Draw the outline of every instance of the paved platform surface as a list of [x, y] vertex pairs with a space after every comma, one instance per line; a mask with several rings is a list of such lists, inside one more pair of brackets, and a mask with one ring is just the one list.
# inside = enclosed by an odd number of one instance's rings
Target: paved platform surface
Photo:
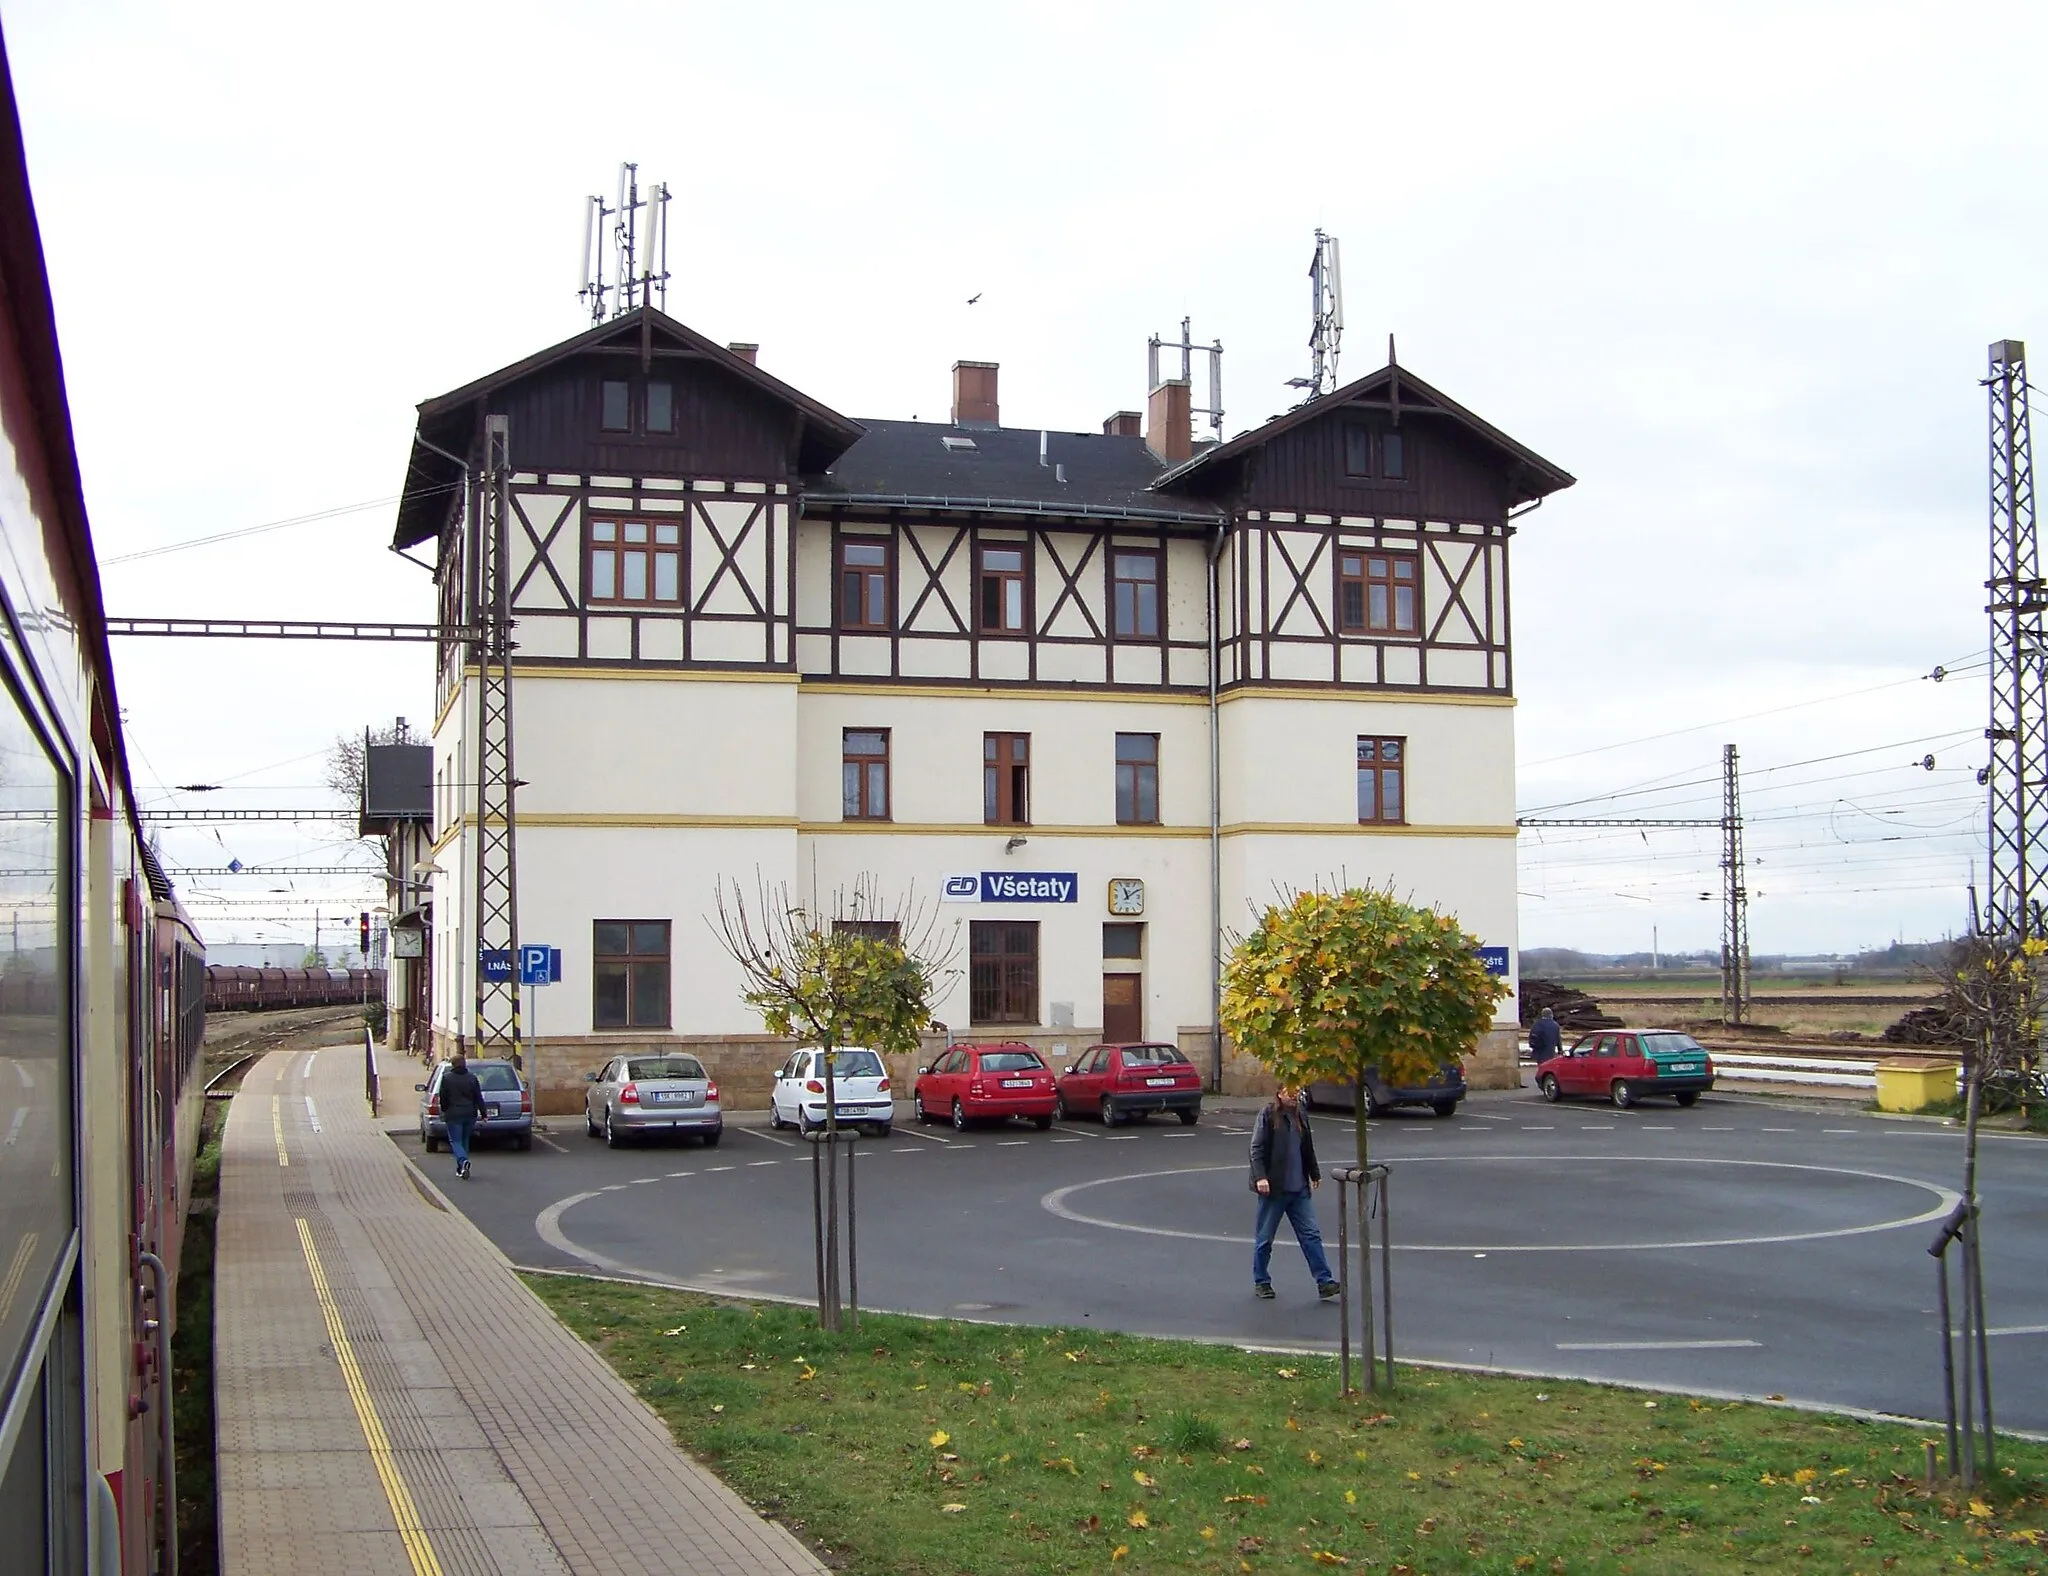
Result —
[[[220, 1567], [225, 1576], [295, 1576], [299, 1573], [719, 1573], [724, 1576], [821, 1571], [825, 1569], [787, 1529], [766, 1521], [674, 1444], [662, 1422], [519, 1282], [505, 1258], [390, 1142], [363, 1099], [360, 1046], [339, 1046], [314, 1053], [272, 1053], [248, 1073], [230, 1111], [223, 1149], [215, 1292]], [[387, 1071], [386, 1110], [411, 1108], [413, 1064]]]

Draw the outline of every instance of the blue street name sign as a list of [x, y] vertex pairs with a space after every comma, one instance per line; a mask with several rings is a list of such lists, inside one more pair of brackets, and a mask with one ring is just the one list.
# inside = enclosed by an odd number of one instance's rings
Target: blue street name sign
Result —
[[513, 977], [512, 957], [509, 949], [480, 949], [479, 964], [482, 977], [486, 982], [501, 983], [510, 981]]
[[527, 986], [546, 985], [559, 982], [561, 977], [561, 950], [542, 944], [522, 944], [520, 948], [520, 983]]

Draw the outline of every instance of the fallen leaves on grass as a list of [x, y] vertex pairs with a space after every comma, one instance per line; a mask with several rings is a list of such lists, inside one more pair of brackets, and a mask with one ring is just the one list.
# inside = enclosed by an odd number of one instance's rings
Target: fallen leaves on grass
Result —
[[1126, 1518], [1127, 1524], [1133, 1528], [1142, 1529], [1150, 1525], [1148, 1513], [1142, 1508], [1135, 1508], [1129, 1512]]
[[964, 1503], [952, 1502], [940, 1506], [942, 1513], [949, 1514], [956, 1514], [965, 1511], [967, 1507]]
[[937, 1430], [929, 1438], [928, 1443], [934, 1448], [941, 1448], [951, 1441], [949, 1434], [943, 1430]]

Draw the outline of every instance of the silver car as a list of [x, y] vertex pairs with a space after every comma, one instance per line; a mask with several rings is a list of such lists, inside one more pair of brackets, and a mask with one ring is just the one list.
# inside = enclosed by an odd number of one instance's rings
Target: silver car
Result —
[[[482, 1108], [472, 1131], [472, 1141], [505, 1138], [518, 1150], [531, 1148], [533, 1127], [532, 1090], [509, 1060], [470, 1059], [466, 1066], [477, 1078], [483, 1094]], [[447, 1139], [447, 1129], [439, 1098], [440, 1083], [452, 1063], [443, 1060], [435, 1065], [427, 1081], [414, 1086], [421, 1095], [419, 1129], [424, 1150], [433, 1154]]]
[[587, 1134], [618, 1148], [629, 1136], [646, 1133], [699, 1136], [706, 1146], [717, 1146], [722, 1136], [722, 1112], [718, 1087], [695, 1056], [671, 1052], [626, 1054], [612, 1058], [600, 1071], [586, 1075], [585, 1113]]

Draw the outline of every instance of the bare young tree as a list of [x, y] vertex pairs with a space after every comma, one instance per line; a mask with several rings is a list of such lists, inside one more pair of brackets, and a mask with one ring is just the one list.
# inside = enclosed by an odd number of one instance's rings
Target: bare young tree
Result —
[[[883, 1054], [915, 1053], [922, 1031], [933, 1022], [932, 1007], [957, 975], [959, 921], [943, 921], [936, 906], [909, 889], [892, 900], [869, 875], [807, 908], [784, 883], [772, 885], [758, 876], [751, 901], [737, 882], [720, 882], [710, 926], [719, 944], [743, 971], [743, 1000], [760, 1014], [767, 1031], [818, 1045], [825, 1053], [824, 1125], [813, 1153], [815, 1246], [821, 1327], [835, 1330], [841, 1327], [839, 1133], [834, 1068], [839, 1050], [861, 1046]], [[852, 1177], [849, 1169], [845, 1233], [848, 1284], [858, 1288], [853, 1249]], [[824, 1163], [822, 1187], [817, 1173], [821, 1149]]]

